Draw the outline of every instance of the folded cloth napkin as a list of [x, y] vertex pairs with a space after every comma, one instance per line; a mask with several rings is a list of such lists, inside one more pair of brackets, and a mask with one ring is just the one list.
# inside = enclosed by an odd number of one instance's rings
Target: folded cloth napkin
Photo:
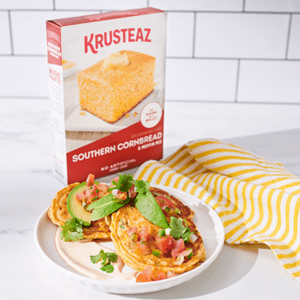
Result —
[[137, 171], [134, 178], [146, 180], [152, 183], [175, 188], [191, 194], [208, 204], [216, 211], [223, 223], [225, 230], [225, 241], [230, 244], [251, 243], [263, 243], [269, 246], [285, 269], [300, 282], [300, 179], [286, 170], [282, 164], [273, 162], [257, 156], [238, 146], [224, 143], [215, 139], [191, 141], [163, 161], [147, 161]]

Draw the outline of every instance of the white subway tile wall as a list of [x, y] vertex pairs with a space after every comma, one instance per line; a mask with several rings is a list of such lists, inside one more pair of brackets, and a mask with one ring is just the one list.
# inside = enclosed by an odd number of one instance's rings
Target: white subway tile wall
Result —
[[179, 100], [198, 100], [202, 98], [208, 101], [227, 101], [234, 102], [235, 96], [236, 76], [237, 66], [238, 64], [236, 60], [213, 60], [191, 59], [174, 59], [168, 58], [166, 66], [166, 99]]
[[246, 102], [259, 103], [300, 103], [300, 0], [126, 0], [84, 0], [13, 0], [1, 0], [0, 5], [0, 82], [0, 97], [48, 97], [48, 69], [46, 61], [46, 45], [45, 23], [47, 19], [59, 18], [90, 14], [112, 10], [121, 10], [151, 6], [168, 11], [167, 61], [166, 68], [166, 100], [183, 101], [213, 101], [242, 103]]
[[55, 5], [56, 9], [84, 9], [107, 10], [121, 10], [139, 8], [148, 6], [147, 5], [147, 1], [145, 0], [108, 0], [110, 1], [104, 0], [83, 0], [85, 1], [79, 0], [55, 0]]
[[244, 102], [285, 103], [299, 103], [300, 91], [300, 61], [241, 61], [240, 70], [240, 78], [238, 94], [238, 101]]
[[15, 97], [44, 97], [48, 95], [48, 68], [46, 56], [39, 57], [31, 56], [0, 56], [0, 66], [1, 70], [0, 75], [0, 79], [1, 85], [0, 90], [1, 96], [8, 97], [12, 96]]
[[9, 25], [9, 12], [4, 11], [0, 11], [0, 42], [1, 40], [0, 47], [0, 54], [10, 54], [11, 52], [10, 32]]
[[205, 11], [241, 11], [243, 6], [243, 0], [184, 0], [180, 1], [172, 0], [150, 0], [150, 6], [158, 8], [165, 10], [175, 10], [186, 11], [184, 10], [193, 11], [200, 11], [198, 10]]
[[168, 13], [167, 34], [167, 56], [192, 57], [193, 53], [193, 42], [194, 38], [193, 31], [195, 14], [191, 12], [184, 13], [178, 12], [170, 12]]
[[219, 13], [209, 14], [197, 13], [196, 32], [196, 39], [195, 56], [200, 57], [255, 58], [272, 58], [285, 59], [286, 45], [289, 21], [289, 16], [284, 14], [245, 14]]
[[288, 51], [288, 58], [291, 59], [300, 59], [300, 15], [293, 15], [292, 18], [292, 22], [291, 29], [289, 46]]
[[268, 0], [270, 1], [262, 0], [247, 0], [246, 3], [245, 7], [245, 11], [251, 11], [260, 12], [258, 11], [265, 12], [296, 12], [300, 10], [300, 1], [298, 0]]

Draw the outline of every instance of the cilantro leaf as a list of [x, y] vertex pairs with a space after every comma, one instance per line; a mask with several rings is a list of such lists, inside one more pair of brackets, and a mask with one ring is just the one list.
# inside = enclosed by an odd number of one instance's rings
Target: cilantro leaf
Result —
[[184, 242], [188, 242], [190, 240], [190, 236], [194, 233], [192, 232], [191, 231], [189, 227], [188, 230], [180, 236], [182, 237], [180, 238], [183, 238]]
[[99, 269], [101, 270], [108, 273], [112, 273], [114, 271], [114, 267], [110, 264], [113, 262], [117, 262], [118, 257], [117, 254], [108, 252], [105, 253], [103, 249], [101, 249], [99, 253], [97, 255], [91, 256], [90, 255], [90, 259], [93, 264], [97, 263], [101, 260], [102, 260], [102, 264], [101, 262], [102, 267]]
[[183, 220], [181, 218], [171, 217], [170, 220], [170, 225], [171, 231], [170, 233], [174, 238], [179, 239], [184, 232], [186, 231], [186, 227], [183, 224]]
[[140, 193], [146, 193], [149, 189], [150, 187], [150, 183], [147, 181], [139, 180], [135, 180], [134, 182], [136, 189], [137, 192]]
[[112, 273], [114, 271], [114, 267], [110, 264], [108, 264], [103, 266], [99, 269], [107, 273]]
[[73, 219], [67, 219], [67, 220], [63, 226], [59, 226], [62, 228], [62, 232], [60, 234], [60, 238], [65, 241], [72, 241], [76, 242], [81, 239], [83, 239], [83, 232], [82, 227], [83, 223], [79, 220], [75, 218], [71, 218]]
[[106, 261], [107, 259], [104, 251], [103, 250], [102, 248], [101, 250], [97, 255], [93, 256], [91, 254], [90, 259], [93, 264], [95, 264], [101, 260]]
[[118, 182], [113, 181], [112, 183], [116, 186], [113, 187], [108, 189], [108, 191], [110, 191], [116, 189], [120, 190], [122, 192], [128, 192], [128, 191], [131, 187], [134, 181], [133, 176], [132, 174], [127, 175], [125, 174], [121, 174], [120, 172]]
[[188, 228], [186, 220], [184, 220], [185, 222], [185, 227], [181, 218], [172, 217], [170, 218], [170, 223], [171, 231], [170, 233], [173, 237], [177, 239], [181, 238], [185, 241], [183, 242], [188, 242], [190, 238], [190, 236], [194, 233], [189, 229], [191, 228]]
[[117, 254], [113, 253], [111, 253], [107, 252], [106, 254], [109, 261], [110, 262], [117, 262], [118, 257]]

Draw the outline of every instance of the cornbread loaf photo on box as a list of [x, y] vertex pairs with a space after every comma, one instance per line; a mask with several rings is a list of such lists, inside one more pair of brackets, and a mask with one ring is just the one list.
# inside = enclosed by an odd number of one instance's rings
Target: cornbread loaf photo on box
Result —
[[67, 184], [82, 180], [87, 176], [88, 172], [92, 172], [98, 177], [108, 175], [138, 166], [146, 160], [162, 158], [164, 107], [166, 39], [166, 13], [156, 8], [144, 8], [132, 10], [113, 12], [63, 19], [47, 20], [47, 41], [49, 72], [49, 84], [52, 118], [52, 136], [54, 152], [54, 174]]
[[153, 92], [154, 88], [155, 57], [142, 53], [126, 50], [122, 50], [111, 55], [92, 66], [78, 73], [77, 77], [79, 89], [79, 101], [81, 108], [91, 113], [105, 121], [112, 124], [116, 122], [127, 114], [143, 100]]

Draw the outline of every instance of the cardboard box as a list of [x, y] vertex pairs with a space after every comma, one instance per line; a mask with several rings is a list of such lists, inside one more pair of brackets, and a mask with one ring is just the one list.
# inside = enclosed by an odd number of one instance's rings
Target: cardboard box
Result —
[[71, 18], [47, 21], [47, 46], [49, 70], [49, 89], [51, 105], [52, 127], [52, 137], [54, 153], [54, 174], [66, 184], [85, 180], [88, 174], [92, 173], [98, 178], [136, 167], [149, 159], [160, 160], [163, 154], [163, 131], [165, 75], [166, 31], [166, 13], [153, 7], [133, 10], [112, 12]]

